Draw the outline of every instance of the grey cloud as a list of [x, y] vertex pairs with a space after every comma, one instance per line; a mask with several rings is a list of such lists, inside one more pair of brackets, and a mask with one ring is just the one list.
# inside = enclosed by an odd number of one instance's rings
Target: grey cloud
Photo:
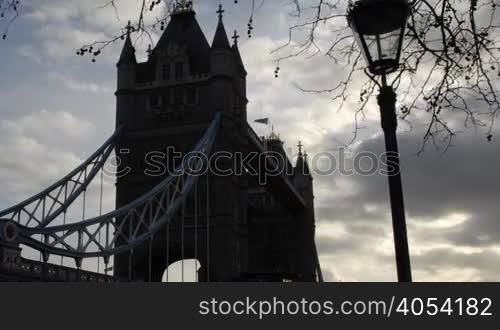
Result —
[[420, 255], [416, 255], [411, 258], [415, 266], [432, 274], [439, 274], [449, 269], [453, 269], [459, 272], [464, 272], [468, 270], [475, 270], [478, 274], [478, 279], [482, 281], [498, 281], [498, 263], [493, 261], [500, 259], [500, 254], [490, 251], [484, 251], [468, 253], [459, 252], [455, 250], [446, 248], [437, 248]]

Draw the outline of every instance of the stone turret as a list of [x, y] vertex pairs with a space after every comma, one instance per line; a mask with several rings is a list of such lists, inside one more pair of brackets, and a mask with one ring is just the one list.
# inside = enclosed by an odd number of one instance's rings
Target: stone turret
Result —
[[117, 90], [115, 94], [117, 98], [116, 125], [118, 127], [130, 121], [131, 116], [134, 111], [133, 107], [134, 93], [137, 75], [137, 63], [135, 53], [135, 49], [132, 44], [130, 34], [132, 28], [129, 21], [127, 28], [127, 33], [126, 38], [117, 66]]
[[135, 87], [136, 70], [137, 64], [135, 53], [135, 49], [132, 44], [130, 34], [130, 22], [129, 24], [125, 42], [117, 65], [118, 71], [117, 69], [118, 75], [117, 79], [118, 85], [118, 90], [127, 89], [131, 89]]
[[302, 153], [302, 145], [299, 141], [299, 153], [294, 171], [293, 180], [294, 185], [297, 189], [302, 195], [306, 201], [307, 205], [313, 205], [314, 196], [313, 193], [313, 178], [310, 171], [308, 163], [308, 156], [306, 152]]
[[314, 244], [315, 228], [314, 197], [313, 186], [313, 179], [308, 164], [307, 153], [302, 153], [302, 143], [299, 142], [299, 153], [296, 165], [294, 169], [293, 181], [294, 185], [304, 199], [306, 206], [302, 211], [297, 214], [296, 234], [298, 246], [296, 251], [297, 264], [303, 277], [299, 280], [306, 281], [314, 281], [316, 274], [316, 268], [317, 264], [315, 243]]
[[241, 106], [242, 107], [241, 114], [242, 120], [246, 121], [247, 119], [246, 106], [248, 102], [247, 97], [247, 86], [246, 82], [247, 72], [244, 65], [239, 51], [238, 44], [238, 40], [239, 36], [235, 29], [233, 37], [234, 43], [232, 47], [233, 54], [235, 61], [235, 79], [237, 87], [237, 92], [239, 96], [242, 103]]
[[308, 163], [308, 159], [307, 153], [303, 153], [300, 146], [299, 148], [299, 153], [294, 171], [294, 181], [298, 189], [304, 188], [309, 185], [309, 182], [312, 181], [312, 177], [310, 171]]
[[223, 15], [224, 11], [221, 4], [217, 12], [219, 17], [211, 48], [210, 62], [211, 66], [211, 73], [213, 80], [213, 98], [216, 108], [232, 115], [242, 120], [246, 120], [246, 107], [247, 103], [246, 94], [246, 75], [237, 46], [237, 38], [235, 38], [235, 45], [231, 47], [227, 35], [223, 20]]

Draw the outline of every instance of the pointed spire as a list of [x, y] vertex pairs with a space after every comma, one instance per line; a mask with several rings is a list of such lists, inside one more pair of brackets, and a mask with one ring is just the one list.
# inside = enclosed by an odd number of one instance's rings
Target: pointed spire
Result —
[[308, 156], [307, 152], [303, 152], [303, 146], [301, 141], [299, 141], [298, 148], [299, 148], [299, 152], [296, 164], [295, 171], [294, 171], [296, 175], [310, 175], [310, 172], [308, 164]]
[[239, 51], [238, 44], [238, 40], [240, 37], [237, 32], [236, 29], [232, 38], [234, 41], [232, 48], [233, 51], [235, 55], [237, 64], [239, 65], [244, 75], [246, 75], [246, 72], [245, 67], [242, 60], [241, 55]]
[[125, 64], [129, 64], [131, 63], [135, 64], [137, 63], [135, 55], [135, 49], [132, 44], [130, 34], [133, 30], [134, 29], [131, 25], [131, 24], [130, 20], [126, 28], [127, 30], [127, 34], [125, 42], [118, 62], [117, 65]]
[[231, 49], [223, 22], [223, 17], [224, 9], [223, 11], [222, 6], [220, 3], [218, 12], [216, 13], [219, 15], [219, 19], [217, 27], [212, 44], [212, 48], [215, 49]]
[[310, 172], [308, 162], [308, 158], [309, 156], [307, 152], [305, 150], [304, 155], [304, 174], [309, 175], [310, 175]]
[[223, 16], [224, 11], [225, 12], [222, 8], [222, 4], [219, 4], [219, 8], [217, 12], [215, 13], [219, 14], [219, 20], [222, 20]]
[[299, 149], [299, 156], [302, 156], [302, 148], [303, 146], [301, 141], [300, 140], [297, 146]]
[[238, 40], [240, 37], [237, 32], [237, 30], [234, 30], [234, 34], [232, 38], [234, 42], [233, 43], [233, 47], [237, 47], [238, 45]]

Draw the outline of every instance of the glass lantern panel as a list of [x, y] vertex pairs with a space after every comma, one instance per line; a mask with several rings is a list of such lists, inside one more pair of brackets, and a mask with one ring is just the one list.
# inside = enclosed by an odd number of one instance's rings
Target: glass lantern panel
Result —
[[378, 35], [365, 35], [364, 38], [366, 45], [367, 51], [369, 54], [371, 61], [369, 62], [370, 64], [380, 59], [380, 50], [378, 40]]
[[374, 62], [382, 60], [397, 60], [399, 42], [400, 36], [400, 29], [395, 31], [378, 35], [366, 35], [365, 39], [369, 53]]
[[401, 31], [400, 30], [396, 30], [391, 32], [379, 35], [380, 43], [380, 55], [379, 59], [383, 60], [388, 59], [396, 60], [398, 55], [398, 51], [400, 35]]
[[355, 39], [358, 46], [367, 64], [370, 65], [371, 62], [372, 64], [372, 59], [370, 54], [364, 46], [364, 41], [367, 41], [362, 39], [359, 33], [355, 32], [354, 33]]

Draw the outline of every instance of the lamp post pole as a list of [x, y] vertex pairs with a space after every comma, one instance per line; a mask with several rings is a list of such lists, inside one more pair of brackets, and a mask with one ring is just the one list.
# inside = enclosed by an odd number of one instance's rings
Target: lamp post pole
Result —
[[386, 76], [382, 75], [382, 85], [378, 99], [378, 103], [380, 108], [382, 128], [384, 132], [387, 160], [387, 167], [393, 228], [395, 249], [398, 280], [400, 282], [412, 282], [411, 268], [408, 244], [403, 193], [399, 159], [399, 154], [396, 133], [397, 128], [396, 105], [396, 95], [392, 87], [387, 85]]
[[409, 0], [349, 0], [348, 4], [347, 19], [349, 25], [353, 31], [361, 51], [368, 65], [368, 69], [374, 76], [381, 76], [382, 84], [378, 98], [381, 115], [381, 122], [385, 138], [387, 167], [393, 227], [395, 250], [398, 279], [401, 282], [412, 282], [404, 204], [399, 159], [399, 154], [396, 133], [397, 128], [396, 105], [396, 95], [391, 85], [387, 85], [387, 75], [398, 70], [405, 32], [405, 27], [412, 10]]

